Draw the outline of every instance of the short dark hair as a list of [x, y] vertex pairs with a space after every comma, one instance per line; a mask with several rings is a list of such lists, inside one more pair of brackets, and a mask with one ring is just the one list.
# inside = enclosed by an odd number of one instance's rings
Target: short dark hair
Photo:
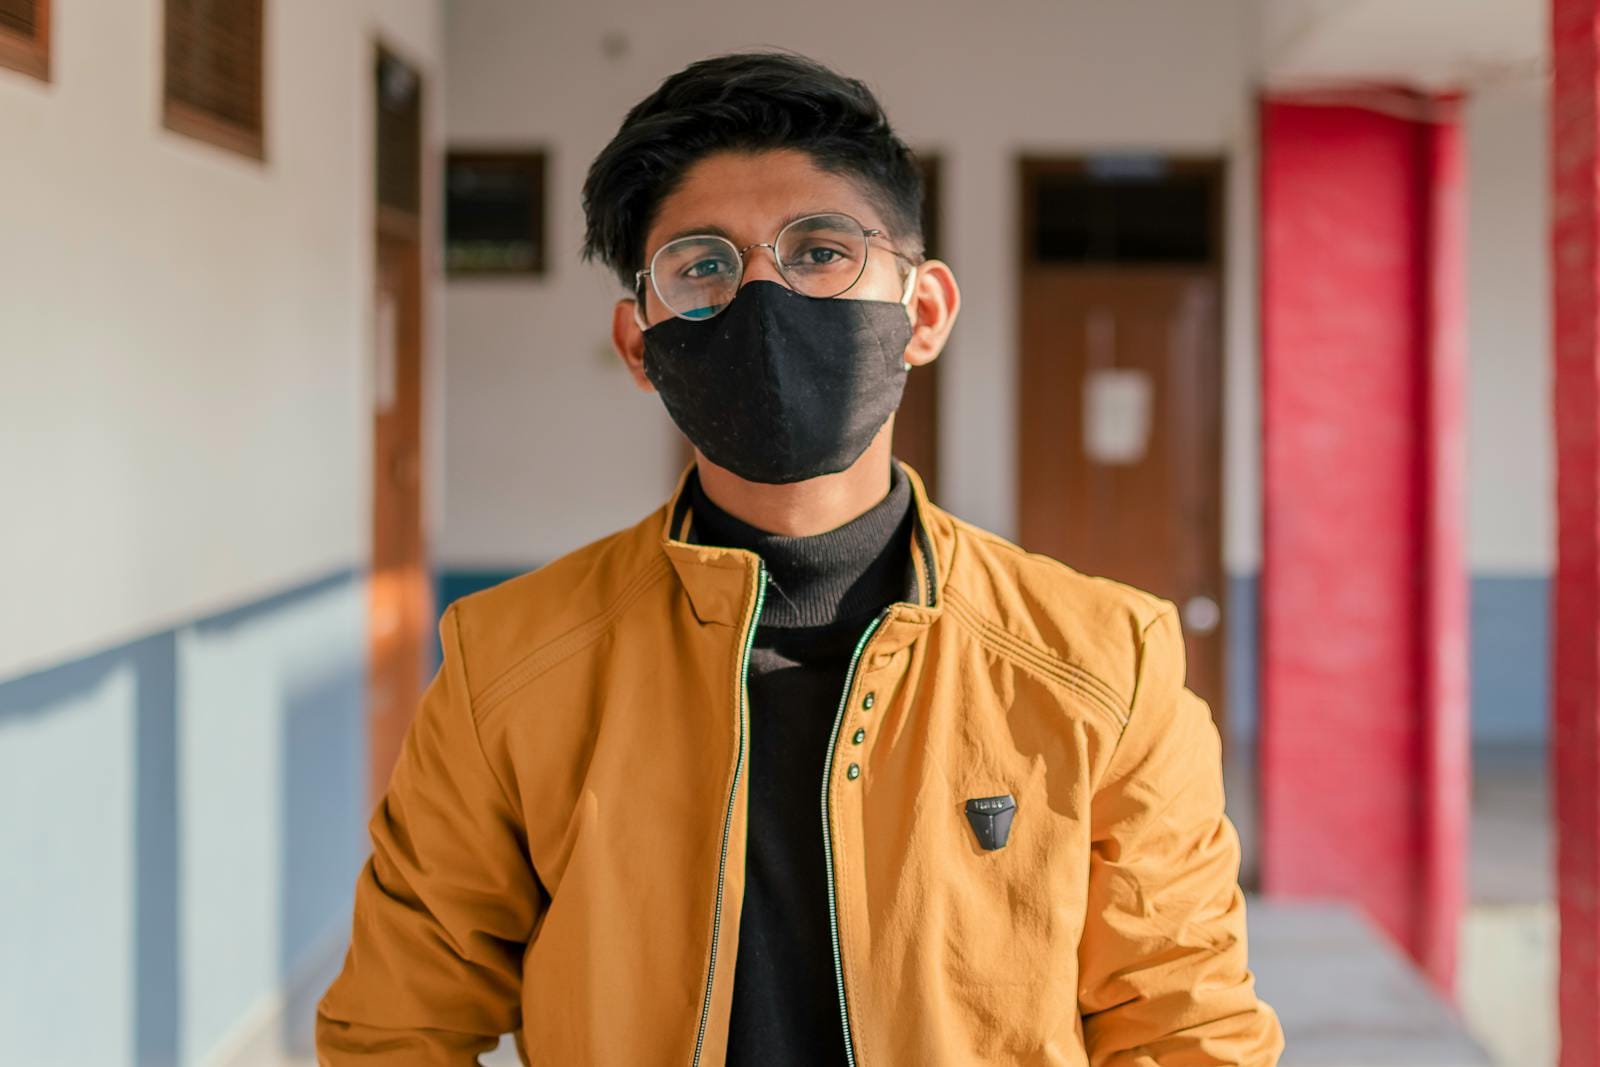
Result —
[[786, 50], [722, 54], [697, 61], [669, 77], [628, 112], [615, 136], [592, 162], [582, 190], [587, 229], [582, 260], [600, 259], [615, 272], [624, 287], [632, 290], [635, 270], [643, 267], [644, 241], [661, 203], [678, 186], [687, 170], [701, 158], [719, 151], [802, 150], [822, 170], [851, 177], [882, 216], [900, 251], [917, 262], [923, 258], [922, 210], [923, 184], [920, 167], [911, 151], [893, 131], [878, 100], [863, 81], [842, 76], [811, 58]]

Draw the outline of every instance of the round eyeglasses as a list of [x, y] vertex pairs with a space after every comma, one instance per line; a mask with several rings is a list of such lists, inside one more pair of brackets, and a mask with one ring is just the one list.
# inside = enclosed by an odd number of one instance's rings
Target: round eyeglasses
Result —
[[[730, 239], [714, 234], [688, 235], [665, 243], [653, 254], [648, 267], [635, 273], [635, 301], [640, 312], [643, 308], [643, 279], [648, 276], [659, 300], [677, 317], [698, 321], [714, 317], [734, 299], [744, 272], [744, 254], [754, 247], [768, 247], [785, 282], [798, 293], [819, 298], [834, 298], [849, 290], [863, 276], [871, 246], [870, 238], [888, 236], [882, 229], [868, 228], [847, 213], [829, 212], [800, 217], [786, 224], [771, 242], [757, 242], [738, 248]], [[886, 245], [887, 251], [915, 266], [914, 259]]]

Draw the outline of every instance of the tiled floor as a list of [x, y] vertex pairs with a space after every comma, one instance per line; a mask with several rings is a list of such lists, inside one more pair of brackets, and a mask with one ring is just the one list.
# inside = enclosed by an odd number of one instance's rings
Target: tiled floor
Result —
[[[1554, 848], [1544, 748], [1500, 746], [1473, 751], [1472, 818], [1468, 863], [1469, 909], [1463, 920], [1459, 953], [1456, 1017], [1502, 1067], [1553, 1067], [1556, 1057], [1555, 979]], [[1243, 881], [1253, 886], [1256, 849], [1254, 784], [1249, 752], [1239, 752], [1226, 777], [1228, 810], [1239, 831], [1243, 850]], [[1305, 935], [1275, 918], [1263, 924], [1251, 910], [1251, 959], [1266, 961], [1263, 995], [1273, 1000], [1278, 975], [1272, 971], [1280, 946], [1302, 940]], [[1286, 988], [1281, 995], [1292, 1014], [1300, 1009], [1299, 979], [1317, 970], [1302, 965], [1280, 977]], [[1299, 1050], [1315, 1029], [1291, 1035], [1284, 1067], [1299, 1063]], [[1357, 1059], [1344, 1061], [1354, 1067], [1393, 1063], [1435, 1063], [1431, 1060]], [[1338, 955], [1337, 941], [1326, 950]]]
[[1474, 752], [1473, 819], [1470, 862], [1471, 908], [1463, 924], [1458, 991], [1462, 1007], [1472, 1027], [1505, 1067], [1555, 1067], [1557, 1029], [1556, 996], [1557, 932], [1554, 897], [1554, 836], [1544, 749], [1499, 749]]
[[1339, 902], [1282, 904], [1253, 899], [1247, 902], [1251, 962], [1260, 995], [1277, 1010], [1287, 1038], [1281, 1067], [1488, 1067], [1493, 1062], [1483, 1047], [1470, 1036], [1461, 1017], [1440, 998], [1385, 936], [1351, 908]]
[[1469, 862], [1473, 904], [1489, 905], [1543, 904], [1554, 900], [1554, 846], [1545, 753], [1542, 748], [1503, 748], [1477, 750], [1474, 754], [1473, 820]]

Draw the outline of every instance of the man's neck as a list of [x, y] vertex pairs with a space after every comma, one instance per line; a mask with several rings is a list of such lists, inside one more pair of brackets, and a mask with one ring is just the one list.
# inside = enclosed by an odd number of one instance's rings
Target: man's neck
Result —
[[763, 531], [788, 536], [809, 536], [834, 529], [865, 513], [884, 498], [890, 489], [891, 423], [884, 428], [857, 461], [843, 471], [789, 484], [771, 484], [748, 481], [716, 465], [697, 452], [697, 469], [702, 490], [711, 501], [729, 514]]

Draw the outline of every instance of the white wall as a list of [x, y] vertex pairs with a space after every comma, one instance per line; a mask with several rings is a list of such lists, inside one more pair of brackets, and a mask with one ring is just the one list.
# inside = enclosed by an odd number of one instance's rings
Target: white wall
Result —
[[1554, 565], [1554, 486], [1548, 246], [1548, 140], [1545, 83], [1539, 78], [1478, 87], [1465, 114], [1469, 190], [1468, 265], [1469, 436], [1468, 441], [1469, 563], [1474, 573], [1546, 576]]
[[[945, 168], [946, 249], [965, 299], [942, 369], [942, 504], [1008, 536], [1015, 518], [1015, 161], [1018, 154], [1149, 148], [1230, 158], [1227, 350], [1226, 556], [1230, 570], [1254, 569], [1257, 549], [1254, 342], [1253, 4], [1245, 0], [1097, 0], [1066, 5], [1039, 0], [993, 9], [890, 3], [867, 6], [834, 0], [802, 6], [734, 5], [697, 0], [669, 5], [600, 3], [537, 7], [510, 0], [474, 0], [453, 5], [448, 22], [449, 135], [459, 145], [541, 144], [551, 150], [549, 277], [536, 282], [458, 282], [448, 285], [448, 518], [437, 554], [445, 568], [523, 566], [542, 561], [641, 516], [663, 499], [677, 470], [673, 431], [656, 397], [635, 391], [608, 345], [609, 307], [621, 291], [601, 267], [581, 265], [581, 184], [589, 162], [615, 132], [626, 110], [682, 65], [717, 52], [775, 44], [805, 52], [871, 84], [912, 148], [940, 152]], [[602, 45], [609, 39], [623, 44], [616, 59]]]
[[[379, 39], [421, 68], [426, 79], [425, 144], [437, 156], [443, 117], [442, 20], [439, 0], [273, 0], [266, 5], [267, 162], [263, 165], [161, 128], [161, 4], [120, 0], [60, 0], [55, 4], [53, 81], [44, 83], [0, 69], [0, 635], [0, 810], [31, 813], [0, 838], [0, 958], [0, 1061], [7, 1063], [212, 1063], [278, 1044], [288, 1025], [308, 1029], [310, 976], [344, 946], [354, 874], [366, 852], [366, 567], [370, 541], [373, 57]], [[437, 279], [437, 179], [424, 188], [429, 276], [427, 459], [432, 486], [442, 473], [442, 310]], [[437, 529], [443, 498], [428, 496], [429, 525]], [[71, 1027], [92, 1014], [105, 1025]]]
[[[163, 129], [161, 121], [161, 4], [118, 0], [70, 0], [55, 4], [53, 80], [48, 84], [0, 69], [0, 458], [0, 680], [255, 598], [332, 570], [365, 564], [370, 540], [369, 326], [372, 259], [372, 48], [378, 36], [422, 67], [430, 85], [428, 142], [436, 148], [442, 111], [441, 18], [438, 0], [278, 1], [267, 4], [267, 162], [263, 165]], [[440, 410], [433, 408], [428, 463], [437, 485]], [[438, 354], [443, 324], [436, 302], [427, 315]], [[429, 500], [433, 526], [444, 502]]]

